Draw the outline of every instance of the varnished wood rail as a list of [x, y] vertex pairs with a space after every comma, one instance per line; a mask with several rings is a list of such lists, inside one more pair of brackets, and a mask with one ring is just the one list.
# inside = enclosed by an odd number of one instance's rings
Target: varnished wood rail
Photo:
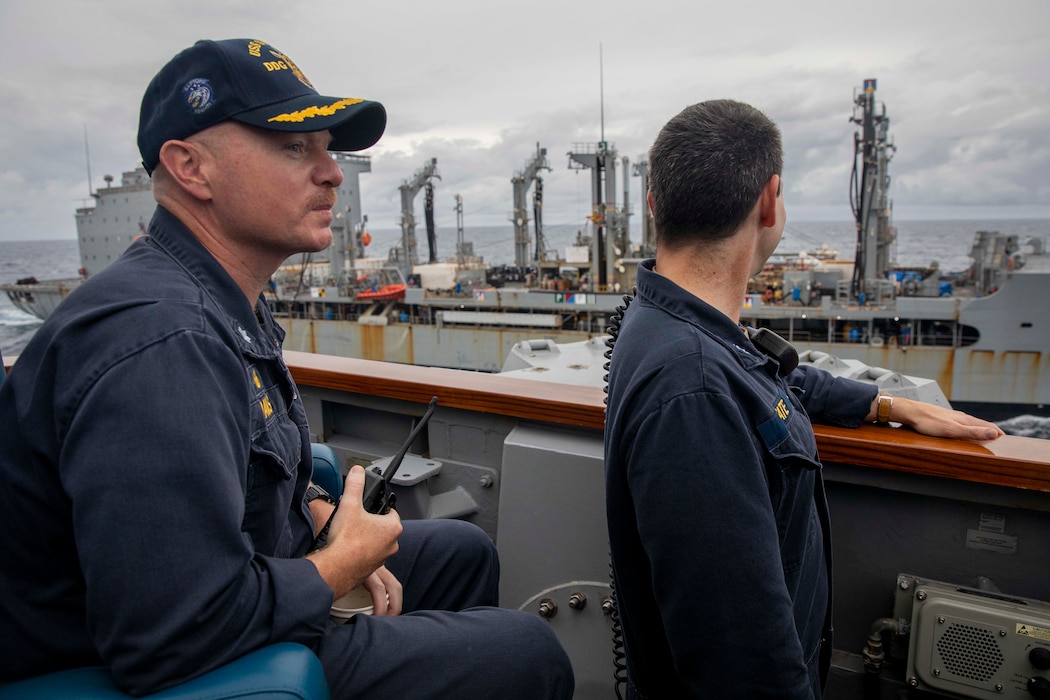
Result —
[[[425, 403], [434, 395], [440, 396], [440, 405], [512, 417], [600, 430], [604, 427], [604, 391], [600, 388], [575, 386], [479, 373], [286, 351], [284, 355], [297, 384]], [[1006, 436], [990, 443], [976, 443], [923, 436], [908, 429], [871, 426], [849, 429], [819, 425], [815, 428], [821, 460], [1050, 493], [1050, 440]]]
[[[604, 391], [600, 388], [575, 386], [479, 373], [286, 351], [284, 355], [297, 384], [424, 403], [437, 394], [441, 405], [523, 419], [602, 430], [604, 425]], [[987, 444], [925, 437], [908, 429], [872, 426], [850, 429], [819, 425], [815, 429], [821, 460], [1050, 493], [1050, 440], [1007, 436]], [[17, 358], [4, 357], [8, 369]]]
[[297, 384], [425, 403], [434, 395], [439, 396], [440, 405], [512, 417], [602, 430], [604, 426], [604, 391], [600, 388], [575, 386], [522, 379], [492, 374], [338, 357], [286, 350], [284, 356]]

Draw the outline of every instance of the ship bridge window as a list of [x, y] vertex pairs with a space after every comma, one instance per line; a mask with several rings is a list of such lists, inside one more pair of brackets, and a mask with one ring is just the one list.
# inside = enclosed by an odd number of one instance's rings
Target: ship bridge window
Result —
[[1024, 322], [1020, 324], [1021, 329], [1022, 328], [1030, 328], [1034, 325], [1030, 322]]
[[922, 320], [908, 324], [915, 329], [915, 338], [911, 344], [925, 346], [948, 347], [962, 347], [974, 344], [980, 339], [980, 333], [976, 328], [947, 321]]

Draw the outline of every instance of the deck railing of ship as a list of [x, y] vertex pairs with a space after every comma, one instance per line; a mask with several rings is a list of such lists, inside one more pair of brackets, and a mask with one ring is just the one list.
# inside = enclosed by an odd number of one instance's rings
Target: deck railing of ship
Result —
[[[295, 380], [301, 385], [425, 404], [434, 395], [440, 393], [442, 406], [550, 423], [602, 430], [604, 425], [604, 392], [599, 388], [533, 381], [491, 374], [442, 369], [287, 351], [284, 355]], [[923, 474], [985, 484], [1050, 493], [1050, 443], [1046, 440], [1008, 435], [988, 445], [923, 436], [906, 429], [871, 426], [849, 429], [815, 425], [819, 453], [824, 461]], [[8, 371], [18, 358], [4, 357]]]
[[[288, 351], [284, 354], [295, 379], [301, 385], [422, 403], [437, 393], [443, 406], [557, 424], [602, 430], [604, 425], [604, 392], [599, 388], [534, 381], [483, 373], [414, 366]], [[817, 425], [815, 430], [822, 461], [877, 468], [1050, 493], [1050, 441], [1008, 435], [988, 445], [923, 436], [904, 428], [888, 428], [874, 425], [851, 429]]]

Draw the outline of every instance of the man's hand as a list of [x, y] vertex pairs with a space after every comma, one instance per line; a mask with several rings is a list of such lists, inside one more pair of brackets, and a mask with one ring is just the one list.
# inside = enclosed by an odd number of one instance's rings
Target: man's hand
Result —
[[364, 581], [362, 585], [371, 595], [374, 608], [373, 614], [378, 616], [385, 615], [398, 615], [402, 611], [403, 597], [403, 589], [401, 584], [397, 579], [385, 566], [381, 566], [368, 577]]
[[[322, 577], [332, 589], [336, 598], [363, 582], [372, 595], [376, 614], [396, 614], [400, 612], [402, 595], [400, 583], [382, 564], [398, 550], [397, 539], [403, 531], [399, 516], [394, 509], [383, 515], [366, 513], [362, 505], [365, 477], [363, 467], [353, 466], [346, 478], [343, 497], [331, 520], [326, 546], [308, 554], [306, 558], [314, 563]], [[385, 597], [391, 595], [389, 603]]]
[[[978, 418], [963, 412], [901, 397], [895, 395], [889, 421], [905, 424], [922, 434], [933, 436], [978, 441], [987, 441], [997, 439], [1005, 434], [1003, 430], [993, 423]], [[875, 421], [877, 402], [877, 398], [867, 419]]]

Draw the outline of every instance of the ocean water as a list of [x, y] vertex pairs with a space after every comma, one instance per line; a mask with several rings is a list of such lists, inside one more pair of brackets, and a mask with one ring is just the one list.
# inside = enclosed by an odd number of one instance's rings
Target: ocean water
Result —
[[[40, 280], [71, 278], [76, 277], [80, 264], [77, 240], [71, 239], [62, 240], [11, 241], [0, 241], [0, 284], [14, 283], [19, 279], [34, 276]], [[5, 293], [0, 293], [0, 351], [5, 357], [18, 354], [43, 322], [33, 316], [25, 313], [13, 305]]]
[[[895, 221], [898, 233], [894, 258], [899, 265], [927, 265], [935, 260], [944, 272], [962, 271], [970, 265], [969, 251], [976, 231], [991, 230], [1019, 236], [1021, 240], [1030, 236], [1042, 237], [1050, 244], [1050, 220], [1018, 220], [918, 221]], [[31, 275], [41, 280], [75, 277], [80, 264], [76, 240], [47, 240], [43, 241], [0, 241], [0, 283], [9, 283]], [[852, 222], [794, 222], [789, 219], [778, 253], [809, 251], [824, 244], [838, 251], [838, 258], [852, 259], [855, 245], [855, 232]], [[505, 226], [468, 228], [463, 234], [464, 240], [473, 243], [474, 254], [482, 256], [490, 265], [514, 264], [514, 238], [513, 227]], [[42, 322], [14, 307], [5, 295], [0, 295], [0, 350], [6, 357], [19, 354]], [[1030, 416], [1019, 416], [1000, 424], [1011, 434], [1050, 438], [1050, 419]], [[399, 229], [371, 230], [372, 242], [367, 251], [368, 256], [385, 258], [389, 249], [400, 244], [401, 235]], [[545, 233], [547, 247], [562, 249], [575, 241], [579, 226], [547, 226]], [[443, 260], [456, 254], [457, 230], [439, 228], [437, 232], [437, 258]], [[420, 259], [427, 259], [429, 252], [425, 230], [419, 226], [416, 233]], [[635, 230], [631, 240], [640, 240], [640, 234]]]

